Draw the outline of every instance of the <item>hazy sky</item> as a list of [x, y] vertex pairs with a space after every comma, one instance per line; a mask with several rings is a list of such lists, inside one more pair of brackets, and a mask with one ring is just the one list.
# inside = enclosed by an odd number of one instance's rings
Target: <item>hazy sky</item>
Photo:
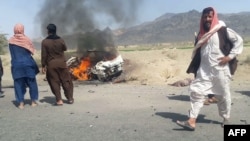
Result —
[[[227, 13], [250, 12], [249, 7], [250, 1], [246, 0], [143, 0], [143, 2], [139, 5], [136, 19], [135, 24], [139, 24], [147, 21], [151, 21], [160, 16], [166, 13], [178, 13], [187, 12], [191, 10], [195, 10], [202, 11], [203, 8], [210, 6], [214, 7], [218, 13]], [[41, 32], [39, 27], [38, 29], [36, 25], [35, 18], [37, 13], [42, 7], [45, 0], [0, 0], [0, 33], [4, 33], [8, 34], [8, 38], [13, 35], [13, 28], [16, 23], [20, 23], [24, 24], [25, 28], [25, 34], [31, 38], [41, 37]], [[103, 25], [105, 27], [113, 25]], [[110, 24], [109, 21], [105, 23]], [[73, 2], [75, 0], [69, 0]], [[90, 1], [92, 0], [85, 0]], [[101, 1], [107, 1], [103, 0]]]

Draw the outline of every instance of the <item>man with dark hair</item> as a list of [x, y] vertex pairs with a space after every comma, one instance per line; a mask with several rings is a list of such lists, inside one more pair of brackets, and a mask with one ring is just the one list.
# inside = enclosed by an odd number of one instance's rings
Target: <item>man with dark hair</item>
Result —
[[41, 54], [42, 70], [43, 73], [46, 73], [46, 78], [48, 82], [52, 92], [55, 96], [56, 97], [56, 101], [55, 105], [59, 106], [63, 105], [63, 103], [61, 95], [61, 85], [64, 91], [64, 94], [69, 104], [73, 104], [74, 103], [73, 94], [73, 84], [70, 73], [66, 64], [66, 61], [64, 53], [67, 49], [66, 45], [63, 39], [56, 34], [56, 25], [54, 24], [49, 24], [47, 27], [48, 35], [42, 42], [41, 46], [42, 46]]
[[47, 27], [47, 29], [50, 33], [55, 35], [56, 33], [56, 26], [53, 24], [49, 24]]
[[[212, 7], [208, 7], [203, 10], [200, 22], [200, 29], [197, 41], [194, 48], [192, 56], [192, 60], [187, 70], [187, 73], [195, 73], [195, 80], [192, 81], [189, 88], [190, 92], [191, 108], [189, 111], [189, 119], [186, 121], [178, 121], [177, 119], [177, 124], [185, 129], [194, 131], [196, 124], [196, 120], [202, 107], [205, 100], [208, 94], [215, 94], [215, 98], [219, 101], [217, 103], [219, 114], [223, 119], [222, 126], [227, 123], [230, 117], [231, 105], [230, 82], [231, 77], [232, 73], [230, 69], [230, 62], [235, 59], [236, 56], [242, 53], [243, 49], [243, 39], [234, 31], [232, 29], [223, 27], [219, 22], [216, 11]], [[228, 40], [233, 44], [232, 48], [227, 48], [224, 44], [222, 47], [221, 37], [219, 33], [223, 29], [225, 29], [227, 34]]]

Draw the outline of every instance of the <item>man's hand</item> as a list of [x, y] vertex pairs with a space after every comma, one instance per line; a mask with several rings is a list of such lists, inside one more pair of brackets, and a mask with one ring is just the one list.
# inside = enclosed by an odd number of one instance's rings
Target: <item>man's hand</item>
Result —
[[46, 67], [42, 67], [42, 73], [45, 74], [46, 72]]
[[220, 60], [219, 65], [224, 65], [228, 63], [231, 59], [230, 57], [226, 56], [218, 58], [219, 62]]

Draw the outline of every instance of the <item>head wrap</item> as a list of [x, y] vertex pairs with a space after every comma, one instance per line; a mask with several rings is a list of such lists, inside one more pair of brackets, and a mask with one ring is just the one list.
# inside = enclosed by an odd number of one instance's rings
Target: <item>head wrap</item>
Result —
[[14, 28], [14, 34], [9, 40], [9, 44], [13, 44], [18, 46], [21, 47], [22, 47], [30, 51], [32, 55], [33, 53], [34, 55], [35, 49], [32, 42], [24, 33], [24, 26], [21, 24], [19, 23], [15, 25]]
[[213, 34], [217, 32], [223, 25], [219, 23], [218, 17], [216, 12], [212, 7], [208, 7], [203, 10], [202, 17], [204, 13], [204, 10], [209, 8], [210, 10], [211, 8], [214, 13], [214, 15], [212, 21], [211, 26], [209, 31], [205, 33], [205, 31], [203, 25], [203, 20], [201, 16], [200, 25], [200, 32], [198, 37], [198, 41], [195, 46], [193, 50], [192, 57], [193, 58], [198, 48], [199, 48], [205, 44]]
[[210, 30], [214, 28], [215, 26], [215, 25], [219, 24], [218, 16], [217, 13], [214, 8], [210, 7], [208, 7], [204, 9], [202, 15], [201, 14], [200, 25], [200, 30], [198, 39], [200, 39], [205, 33], [205, 29], [204, 31], [203, 24], [204, 24], [203, 21], [203, 17], [205, 9], [212, 9], [213, 13], [214, 13], [211, 25]]
[[224, 21], [220, 20], [219, 19], [219, 24], [220, 24], [225, 27], [226, 27], [226, 25]]

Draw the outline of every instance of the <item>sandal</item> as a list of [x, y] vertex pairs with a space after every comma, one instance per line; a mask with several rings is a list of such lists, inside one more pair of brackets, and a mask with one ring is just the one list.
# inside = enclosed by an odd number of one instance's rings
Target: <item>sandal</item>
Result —
[[206, 99], [203, 104], [206, 105], [210, 105], [209, 99]]
[[229, 120], [224, 118], [222, 124], [221, 122], [221, 127], [224, 128], [224, 125], [228, 125], [229, 124]]
[[208, 105], [217, 103], [218, 101], [219, 100], [214, 97], [210, 97], [212, 98], [209, 98], [204, 101], [204, 105]]
[[73, 104], [74, 102], [74, 100], [68, 100], [68, 104]]
[[217, 103], [218, 101], [219, 100], [214, 97], [212, 97], [208, 99], [209, 103]]
[[63, 103], [55, 103], [52, 105], [57, 106], [63, 106]]
[[63, 101], [61, 100], [56, 101], [53, 105], [56, 106], [63, 106]]
[[189, 121], [177, 121], [179, 120], [176, 121], [177, 125], [178, 125], [182, 127], [187, 130], [191, 131], [195, 131], [195, 127], [193, 127], [187, 122]]

